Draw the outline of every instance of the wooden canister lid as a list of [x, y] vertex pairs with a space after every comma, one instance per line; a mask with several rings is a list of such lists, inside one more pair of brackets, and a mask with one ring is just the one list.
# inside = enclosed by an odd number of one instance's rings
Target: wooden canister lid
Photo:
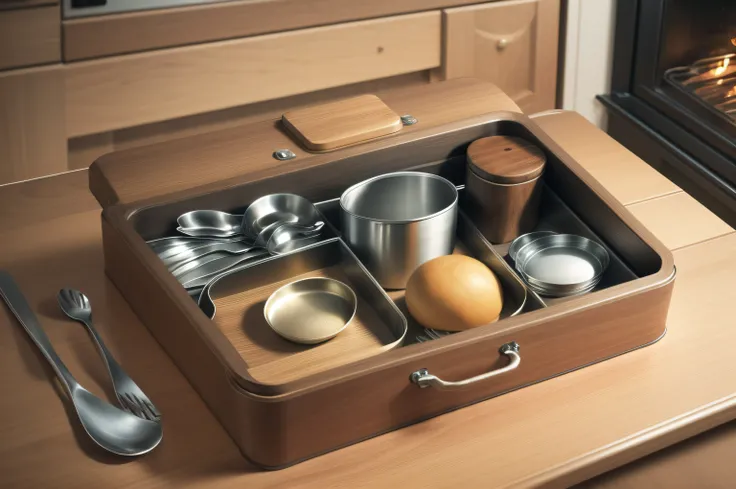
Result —
[[514, 184], [526, 182], [534, 179], [540, 175], [543, 171], [546, 160], [544, 152], [537, 146], [521, 138], [509, 136], [490, 136], [473, 141], [469, 146], [467, 152], [467, 160], [470, 169], [483, 179], [497, 183], [506, 184]]

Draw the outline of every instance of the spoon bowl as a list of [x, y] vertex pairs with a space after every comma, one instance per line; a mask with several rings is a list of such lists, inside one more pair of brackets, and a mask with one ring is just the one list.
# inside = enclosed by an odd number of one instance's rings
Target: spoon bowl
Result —
[[[180, 232], [193, 236], [204, 236], [227, 237], [234, 236], [242, 233], [242, 224], [243, 216], [216, 210], [194, 210], [181, 215], [177, 218], [177, 222]], [[206, 234], [188, 234], [191, 233], [197, 233], [197, 229]]]
[[296, 224], [304, 226], [313, 225], [321, 219], [320, 213], [308, 199], [295, 194], [281, 193], [266, 195], [252, 202], [243, 215], [242, 226], [243, 233], [247, 236], [254, 238], [269, 230], [284, 224]]
[[177, 231], [182, 234], [190, 237], [207, 238], [229, 238], [243, 235], [238, 231], [231, 229], [224, 229], [209, 227], [195, 227], [185, 228], [178, 225]]
[[311, 226], [303, 226], [288, 224], [281, 225], [275, 229], [270, 233], [266, 242], [265, 247], [271, 255], [277, 255], [286, 253], [298, 249], [319, 239], [321, 230], [324, 226], [324, 221], [319, 221]]
[[82, 426], [95, 443], [104, 449], [115, 454], [123, 456], [137, 456], [150, 452], [162, 441], [163, 432], [161, 424], [156, 422], [143, 419], [115, 407], [109, 403], [99, 398], [77, 384], [72, 395], [72, 401]]

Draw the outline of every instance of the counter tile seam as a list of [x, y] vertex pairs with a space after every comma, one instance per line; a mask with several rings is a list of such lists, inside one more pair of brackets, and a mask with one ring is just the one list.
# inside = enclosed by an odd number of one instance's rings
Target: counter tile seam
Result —
[[731, 229], [731, 231], [715, 236], [698, 241], [670, 249], [671, 252], [680, 251], [692, 247], [705, 244], [709, 242], [718, 240], [729, 237], [734, 234], [736, 234], [736, 230]]
[[678, 189], [670, 191], [660, 194], [635, 200], [624, 204], [623, 205], [628, 208], [630, 206], [639, 204], [659, 199], [676, 195], [684, 192], [683, 190], [678, 188]]

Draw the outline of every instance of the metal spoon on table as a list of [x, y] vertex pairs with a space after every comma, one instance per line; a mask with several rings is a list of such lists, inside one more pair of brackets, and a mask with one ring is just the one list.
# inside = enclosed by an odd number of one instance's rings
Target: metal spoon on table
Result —
[[84, 429], [94, 442], [107, 451], [124, 456], [142, 455], [150, 451], [160, 443], [163, 434], [161, 424], [141, 418], [120, 409], [94, 395], [80, 385], [66, 367], [54, 349], [25, 298], [10, 274], [0, 270], [0, 294], [20, 323], [55, 371], [73, 404], [78, 417]]
[[106, 365], [113, 384], [115, 393], [122, 407], [127, 411], [137, 416], [153, 421], [160, 421], [160, 415], [153, 403], [127, 374], [117, 362], [107, 348], [99, 334], [93, 326], [91, 305], [87, 296], [80, 291], [73, 289], [61, 289], [57, 297], [61, 310], [70, 318], [84, 324], [91, 335]]

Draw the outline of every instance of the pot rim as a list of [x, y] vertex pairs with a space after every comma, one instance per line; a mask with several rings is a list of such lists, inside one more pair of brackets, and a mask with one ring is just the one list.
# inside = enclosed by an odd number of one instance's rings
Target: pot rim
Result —
[[[432, 173], [409, 171], [400, 171], [394, 172], [386, 173], [369, 178], [355, 184], [346, 189], [342, 194], [339, 200], [340, 207], [342, 212], [354, 218], [367, 221], [384, 224], [407, 224], [425, 221], [442, 215], [458, 208], [459, 194], [457, 188], [454, 184], [445, 178]], [[420, 176], [423, 178], [431, 178], [442, 182], [452, 189], [454, 196], [452, 202], [442, 209], [434, 213], [412, 219], [385, 219], [373, 218], [354, 213], [345, 207], [344, 200], [349, 193], [358, 188], [378, 180], [399, 176], [403, 175]]]

